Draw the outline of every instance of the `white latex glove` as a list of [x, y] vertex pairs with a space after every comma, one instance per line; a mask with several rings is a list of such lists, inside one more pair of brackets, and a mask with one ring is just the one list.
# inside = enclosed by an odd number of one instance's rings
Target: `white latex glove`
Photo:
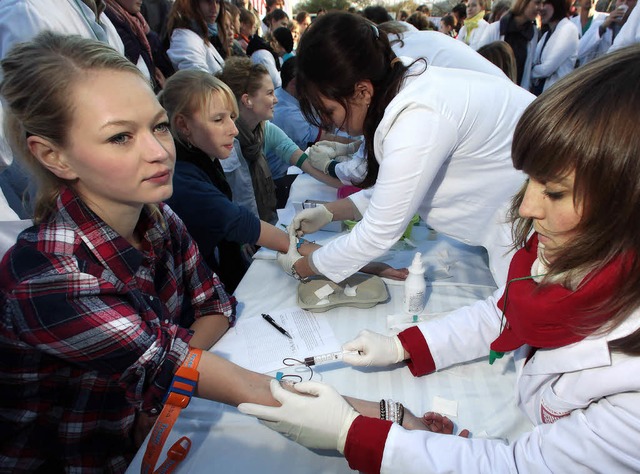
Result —
[[273, 407], [249, 403], [243, 403], [238, 406], [239, 411], [259, 418], [270, 428], [281, 433], [288, 438], [308, 448], [323, 449], [334, 449], [343, 454], [349, 428], [359, 414], [333, 387], [321, 383], [309, 381], [297, 383], [293, 386], [301, 395], [288, 391], [282, 387], [278, 381], [273, 379], [270, 386], [272, 395], [283, 406]]
[[294, 217], [288, 229], [290, 234], [300, 237], [304, 236], [306, 234], [315, 232], [333, 220], [333, 214], [323, 205], [321, 204], [315, 207], [306, 209], [303, 210]]
[[327, 174], [331, 161], [336, 161], [341, 162], [351, 158], [351, 157], [358, 149], [361, 143], [360, 141], [354, 142], [347, 144], [331, 141], [320, 141], [308, 148], [305, 152], [308, 156], [308, 160], [313, 167]]
[[388, 337], [368, 330], [362, 330], [354, 340], [348, 342], [343, 345], [343, 351], [353, 351], [353, 353], [343, 354], [343, 361], [348, 364], [356, 366], [375, 366], [379, 367], [391, 365], [404, 360], [404, 348], [397, 336]]
[[277, 253], [276, 259], [282, 268], [288, 275], [293, 276], [292, 270], [293, 266], [298, 260], [302, 258], [300, 254], [297, 249], [297, 242], [296, 235], [289, 235], [290, 240], [290, 244], [287, 253]]

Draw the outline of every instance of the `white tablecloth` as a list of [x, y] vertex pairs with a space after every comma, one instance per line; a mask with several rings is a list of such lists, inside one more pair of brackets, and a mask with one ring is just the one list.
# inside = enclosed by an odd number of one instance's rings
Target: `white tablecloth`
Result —
[[[330, 383], [345, 395], [371, 400], [390, 398], [401, 402], [417, 415], [433, 409], [434, 396], [458, 402], [458, 416], [453, 419], [459, 427], [471, 429], [472, 436], [511, 439], [532, 427], [514, 404], [515, 371], [511, 357], [506, 356], [490, 366], [485, 359], [457, 366], [425, 377], [415, 378], [404, 364], [382, 369], [350, 367], [336, 363], [316, 367], [314, 379]], [[165, 450], [181, 436], [188, 436], [193, 442], [188, 458], [177, 468], [179, 473], [229, 472], [240, 473], [335, 473], [352, 472], [343, 458], [336, 453], [312, 451], [298, 445], [262, 425], [254, 418], [240, 414], [235, 408], [206, 400], [194, 399], [188, 408], [183, 410], [166, 443]], [[412, 239], [423, 253], [427, 265], [428, 295], [426, 314], [447, 312], [487, 296], [496, 288], [486, 263], [486, 252], [482, 249], [469, 247], [440, 235], [433, 239], [433, 234], [422, 223], [413, 229]], [[238, 318], [259, 318], [261, 313], [295, 306], [298, 282], [284, 274], [275, 260], [264, 259], [254, 261], [235, 293], [239, 303]], [[402, 284], [389, 283], [390, 301], [367, 310], [348, 307], [336, 308], [325, 313], [339, 341], [344, 342], [354, 337], [363, 327], [388, 334], [387, 315], [402, 313]], [[290, 201], [302, 198], [331, 199], [335, 191], [320, 185], [306, 175], [302, 175], [293, 184]], [[400, 243], [383, 258], [394, 266], [408, 266], [416, 249]], [[128, 473], [139, 472], [143, 448], [130, 465]], [[315, 236], [320, 242], [337, 234], [319, 233]], [[238, 338], [232, 328], [224, 338]]]

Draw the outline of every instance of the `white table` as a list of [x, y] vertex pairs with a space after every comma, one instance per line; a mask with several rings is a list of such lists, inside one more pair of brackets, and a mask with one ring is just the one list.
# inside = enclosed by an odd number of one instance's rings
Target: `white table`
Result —
[[[388, 398], [400, 401], [417, 415], [431, 410], [435, 396], [458, 402], [458, 416], [453, 419], [459, 427], [470, 429], [474, 436], [511, 439], [532, 427], [514, 404], [515, 373], [512, 357], [507, 356], [490, 366], [486, 358], [416, 379], [404, 364], [382, 369], [353, 368], [337, 363], [316, 367], [314, 379], [333, 384], [342, 394], [369, 400]], [[188, 436], [193, 442], [188, 458], [177, 468], [179, 473], [217, 472], [222, 473], [335, 473], [352, 472], [343, 458], [336, 453], [312, 451], [298, 445], [260, 424], [256, 419], [239, 413], [235, 408], [195, 398], [188, 408], [183, 410], [166, 443], [165, 449], [181, 436]], [[414, 227], [412, 238], [422, 252], [428, 265], [427, 276], [435, 280], [428, 287], [429, 296], [426, 313], [443, 313], [488, 296], [495, 287], [486, 263], [486, 252], [482, 249], [469, 247], [440, 235], [434, 239], [422, 221], [420, 226]], [[261, 313], [295, 306], [298, 282], [284, 274], [274, 260], [255, 260], [236, 291], [239, 318], [259, 318]], [[339, 341], [343, 342], [355, 337], [363, 327], [387, 334], [387, 315], [402, 313], [402, 284], [388, 284], [390, 301], [368, 309], [345, 307], [333, 309], [325, 313]], [[303, 174], [293, 184], [290, 201], [302, 197], [328, 200], [336, 193]], [[383, 260], [395, 266], [408, 266], [415, 250], [390, 250]], [[126, 472], [139, 473], [143, 450], [141, 449]], [[315, 238], [322, 241], [336, 236], [318, 232]], [[232, 328], [224, 338], [237, 337]]]

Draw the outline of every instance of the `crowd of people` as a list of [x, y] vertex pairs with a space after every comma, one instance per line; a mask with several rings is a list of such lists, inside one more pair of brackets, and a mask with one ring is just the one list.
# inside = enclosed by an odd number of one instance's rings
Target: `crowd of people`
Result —
[[[368, 472], [639, 472], [640, 460], [635, 444], [640, 432], [640, 322], [640, 136], [635, 129], [640, 108], [640, 12], [633, 0], [614, 0], [600, 13], [593, 1], [529, 0], [499, 1], [469, 0], [437, 18], [424, 6], [393, 18], [381, 4], [361, 10], [287, 14], [282, 0], [267, 0], [263, 18], [247, 0], [0, 0], [0, 121], [0, 190], [0, 452], [0, 472], [124, 472], [162, 410], [176, 372], [194, 358], [199, 361], [195, 395], [233, 405], [307, 447], [340, 451], [353, 469]], [[490, 360], [512, 351], [517, 373], [516, 402], [534, 427], [513, 440], [475, 439], [440, 414], [415, 415], [390, 401], [387, 405], [341, 396], [332, 387], [316, 382], [286, 383], [246, 370], [209, 351], [237, 319], [235, 292], [258, 246], [274, 249], [283, 272], [303, 282], [319, 274], [338, 283], [359, 270], [403, 281], [408, 272], [372, 261], [392, 248], [416, 213], [434, 230], [470, 245], [484, 247], [497, 289], [492, 297], [389, 337], [366, 330], [344, 345], [346, 365], [381, 367], [405, 362], [416, 377], [488, 355]], [[348, 186], [353, 195], [299, 212], [285, 231], [274, 226], [296, 176], [291, 167], [337, 189]], [[302, 238], [337, 220], [358, 220], [352, 231], [321, 247]]]

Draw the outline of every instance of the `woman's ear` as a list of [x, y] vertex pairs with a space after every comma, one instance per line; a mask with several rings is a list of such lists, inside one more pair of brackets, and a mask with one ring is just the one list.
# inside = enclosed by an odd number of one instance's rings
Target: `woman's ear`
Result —
[[368, 80], [361, 80], [356, 83], [354, 87], [354, 100], [356, 103], [368, 105], [370, 104], [374, 93], [374, 89], [372, 83]]
[[188, 124], [185, 116], [181, 114], [177, 114], [175, 118], [175, 124], [178, 134], [186, 138], [190, 137], [190, 132]]
[[45, 138], [33, 135], [27, 138], [27, 146], [32, 155], [47, 169], [59, 178], [66, 180], [72, 180], [77, 178], [78, 176], [73, 169], [72, 165], [68, 161], [66, 155], [62, 149]]
[[248, 94], [246, 93], [241, 96], [241, 102], [246, 108], [250, 109], [252, 108], [252, 104], [251, 99], [250, 99]]

